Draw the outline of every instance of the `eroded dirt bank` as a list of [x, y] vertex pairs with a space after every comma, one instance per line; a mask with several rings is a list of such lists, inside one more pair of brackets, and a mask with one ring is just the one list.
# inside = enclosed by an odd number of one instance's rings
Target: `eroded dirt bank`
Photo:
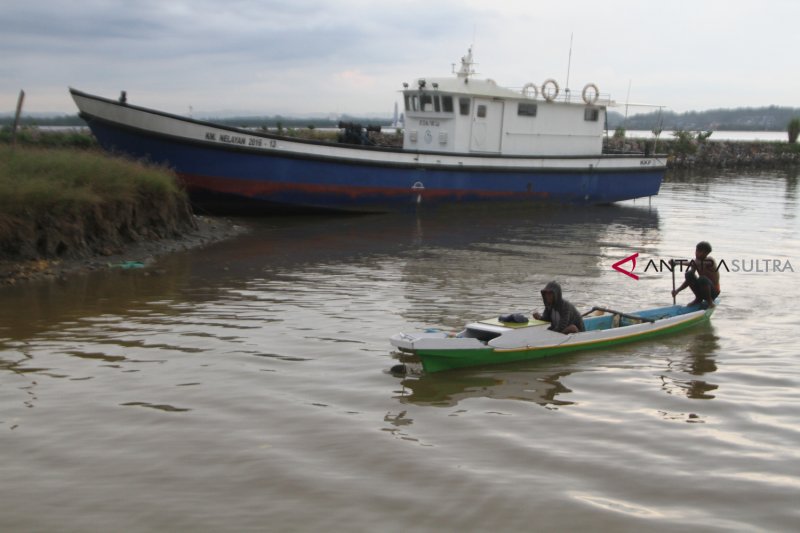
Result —
[[244, 226], [226, 218], [195, 216], [184, 194], [175, 194], [168, 197], [161, 195], [143, 195], [132, 201], [112, 201], [76, 212], [66, 213], [45, 212], [17, 215], [0, 214], [0, 285], [10, 285], [33, 280], [60, 278], [72, 273], [102, 268], [146, 266], [160, 255], [205, 245], [234, 236], [246, 230]]

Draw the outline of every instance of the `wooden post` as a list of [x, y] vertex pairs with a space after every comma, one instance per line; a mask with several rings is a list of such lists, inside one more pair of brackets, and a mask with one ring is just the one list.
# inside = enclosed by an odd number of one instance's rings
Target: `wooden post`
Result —
[[21, 90], [19, 95], [15, 118], [11, 133], [12, 145], [13, 149], [16, 145], [16, 135], [20, 119], [25, 95], [24, 90]]

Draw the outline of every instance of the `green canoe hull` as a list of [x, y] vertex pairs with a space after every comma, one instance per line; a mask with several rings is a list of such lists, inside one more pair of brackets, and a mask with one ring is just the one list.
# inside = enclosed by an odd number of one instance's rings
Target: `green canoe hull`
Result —
[[680, 331], [708, 321], [714, 309], [712, 308], [697, 317], [665, 327], [630, 335], [624, 335], [614, 338], [567, 345], [510, 349], [501, 349], [489, 347], [476, 349], [419, 349], [414, 352], [421, 361], [425, 372], [430, 373], [476, 366], [501, 364], [521, 361], [532, 360], [585, 350], [602, 349], [628, 343], [641, 341]]

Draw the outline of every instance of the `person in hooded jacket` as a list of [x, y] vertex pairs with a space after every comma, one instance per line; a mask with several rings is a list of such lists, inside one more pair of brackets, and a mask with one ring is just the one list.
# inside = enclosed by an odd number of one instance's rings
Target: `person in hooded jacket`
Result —
[[563, 299], [561, 286], [556, 281], [550, 281], [541, 292], [545, 308], [544, 313], [534, 312], [532, 317], [537, 320], [549, 321], [551, 326], [547, 329], [566, 334], [586, 331], [581, 315], [571, 303]]

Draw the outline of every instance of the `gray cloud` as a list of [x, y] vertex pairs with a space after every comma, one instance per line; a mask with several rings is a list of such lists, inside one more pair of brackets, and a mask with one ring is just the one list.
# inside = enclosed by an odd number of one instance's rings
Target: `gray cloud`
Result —
[[[632, 79], [635, 97], [681, 108], [766, 104], [791, 105], [799, 85], [780, 50], [788, 49], [800, 10], [794, 2], [774, 1], [767, 14], [760, 3], [748, 0], [693, 2], [678, 0], [653, 10], [650, 5], [626, 0], [609, 0], [601, 5], [591, 1], [573, 0], [568, 7], [510, 0], [501, 5], [476, 0], [412, 1], [393, 2], [358, 0], [319, 1], [232, 0], [224, 2], [204, 0], [145, 0], [21, 1], [4, 1], [0, 26], [0, 112], [12, 110], [19, 88], [29, 90], [28, 109], [73, 112], [66, 85], [113, 96], [121, 87], [148, 100], [141, 104], [183, 108], [190, 102], [197, 108], [278, 111], [376, 111], [392, 107], [400, 83], [416, 76], [446, 75], [476, 34], [479, 71], [503, 84], [517, 85], [565, 74], [569, 34], [574, 32], [573, 80], [594, 81], [620, 99]], [[766, 93], [759, 79], [775, 88]]]

